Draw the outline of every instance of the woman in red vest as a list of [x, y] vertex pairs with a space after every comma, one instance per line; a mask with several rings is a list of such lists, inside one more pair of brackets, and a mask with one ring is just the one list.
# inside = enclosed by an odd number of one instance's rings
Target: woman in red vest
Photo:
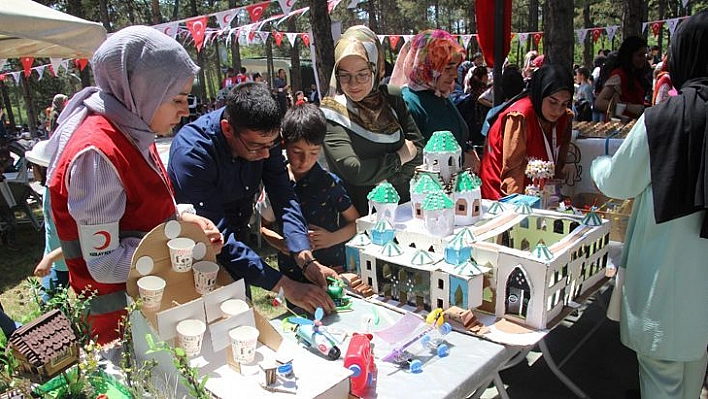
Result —
[[610, 107], [611, 116], [615, 115], [617, 104], [626, 104], [623, 115], [630, 118], [637, 118], [643, 113], [645, 106], [645, 96], [651, 85], [648, 76], [648, 64], [646, 59], [647, 45], [645, 40], [636, 36], [631, 36], [624, 40], [619, 50], [619, 67], [613, 70], [595, 101], [595, 109], [602, 112], [607, 112]]
[[224, 240], [212, 222], [187, 212], [178, 212], [170, 183], [155, 146], [154, 136], [169, 134], [182, 116], [188, 115], [187, 97], [198, 69], [183, 47], [173, 39], [152, 28], [134, 25], [115, 33], [96, 50], [91, 63], [97, 87], [89, 87], [76, 94], [59, 117], [59, 125], [49, 144], [53, 157], [48, 170], [49, 190], [56, 229], [69, 271], [70, 286], [77, 294], [87, 291], [97, 294], [91, 301], [88, 319], [92, 337], [101, 345], [119, 338], [118, 323], [125, 312], [125, 292], [132, 256], [143, 235], [164, 221], [177, 218], [196, 223], [203, 229], [218, 252]]
[[571, 136], [572, 114], [570, 107], [574, 90], [573, 78], [569, 69], [559, 65], [546, 64], [533, 73], [529, 88], [513, 99], [497, 113], [488, 134], [486, 146], [480, 169], [482, 198], [495, 200], [514, 193], [523, 193], [526, 186], [532, 182], [525, 176], [526, 163], [532, 158], [548, 161], [554, 161], [557, 176], [563, 168]]

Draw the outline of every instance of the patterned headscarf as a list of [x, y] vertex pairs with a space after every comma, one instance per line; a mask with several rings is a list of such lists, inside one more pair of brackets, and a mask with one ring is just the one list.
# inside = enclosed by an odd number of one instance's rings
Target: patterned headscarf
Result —
[[404, 45], [400, 52], [391, 77], [391, 83], [401, 86], [406, 86], [415, 91], [430, 90], [439, 96], [448, 97], [453, 87], [441, 91], [436, 88], [437, 80], [451, 61], [457, 58], [462, 62], [465, 56], [464, 50], [453, 36], [445, 30], [427, 30], [418, 34], [409, 42]]
[[97, 49], [91, 61], [96, 87], [88, 87], [74, 95], [60, 115], [57, 129], [50, 140], [50, 151], [54, 154], [48, 173], [48, 180], [63, 149], [73, 133], [90, 113], [103, 115], [113, 123], [120, 131], [133, 137], [143, 137], [145, 142], [153, 143], [154, 134], [149, 125], [156, 111], [161, 104], [170, 100], [181, 92], [189, 81], [195, 77], [199, 69], [181, 44], [156, 29], [144, 26], [131, 26], [114, 33]]
[[[337, 112], [353, 123], [357, 124], [369, 131], [377, 133], [392, 133], [400, 130], [400, 125], [385, 97], [379, 87], [385, 72], [385, 56], [382, 46], [375, 33], [365, 26], [359, 25], [348, 28], [335, 45], [335, 60], [334, 71], [330, 80], [329, 95], [322, 100], [321, 107]], [[368, 63], [372, 71], [371, 87], [368, 95], [357, 103], [345, 96], [337, 78], [340, 62], [349, 55], [361, 58]]]

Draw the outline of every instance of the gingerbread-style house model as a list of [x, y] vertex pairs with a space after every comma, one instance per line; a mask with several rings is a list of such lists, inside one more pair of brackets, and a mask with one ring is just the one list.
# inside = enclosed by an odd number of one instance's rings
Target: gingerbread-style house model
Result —
[[21, 369], [27, 372], [49, 378], [61, 372], [72, 365], [78, 362], [79, 356], [78, 340], [67, 317], [60, 311], [55, 309], [45, 314], [16, 330], [8, 340], [8, 347], [19, 362]]
[[[391, 242], [402, 251], [392, 251], [389, 244], [359, 239], [347, 243], [347, 265], [355, 267], [362, 280], [381, 296], [415, 307], [428, 309], [449, 307], [474, 308], [516, 321], [533, 328], [544, 329], [562, 312], [562, 308], [602, 280], [608, 260], [609, 222], [595, 217], [584, 217], [522, 207], [515, 209], [500, 204], [484, 201], [484, 208], [494, 208], [496, 214], [486, 213], [484, 217], [473, 225], [456, 229], [455, 233], [443, 237], [431, 235], [421, 220], [409, 214], [407, 220], [395, 220]], [[356, 221], [359, 233], [371, 236], [375, 223], [374, 217], [366, 216]], [[405, 212], [394, 212], [397, 216]]]
[[433, 134], [423, 150], [423, 164], [417, 168], [410, 184], [411, 205], [415, 218], [423, 219], [430, 233], [439, 236], [451, 235], [454, 224], [459, 226], [472, 224], [481, 218], [481, 179], [468, 170], [462, 170], [462, 150], [450, 131], [438, 131]]

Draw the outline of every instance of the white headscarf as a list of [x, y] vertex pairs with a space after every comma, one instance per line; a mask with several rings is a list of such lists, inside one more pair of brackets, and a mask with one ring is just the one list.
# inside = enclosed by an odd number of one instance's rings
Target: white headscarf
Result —
[[158, 107], [163, 103], [170, 100], [181, 92], [186, 84], [195, 76], [199, 68], [191, 59], [183, 46], [170, 37], [152, 28], [144, 26], [133, 26], [122, 29], [110, 36], [94, 53], [91, 63], [97, 87], [87, 87], [75, 95], [69, 102], [58, 119], [58, 127], [50, 140], [49, 151], [54, 154], [47, 174], [49, 179], [55, 168], [61, 153], [73, 133], [90, 113], [101, 114], [111, 121], [120, 131], [132, 137], [148, 137], [152, 139], [155, 133], [150, 129], [149, 125]]

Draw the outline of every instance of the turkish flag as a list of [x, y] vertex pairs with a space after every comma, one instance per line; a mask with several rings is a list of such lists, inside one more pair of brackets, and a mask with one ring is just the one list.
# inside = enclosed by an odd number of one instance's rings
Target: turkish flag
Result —
[[265, 2], [247, 6], [246, 9], [251, 19], [251, 23], [257, 22], [261, 17], [266, 8], [268, 8], [270, 2]]
[[23, 67], [24, 75], [25, 77], [29, 77], [31, 73], [31, 68], [34, 61], [34, 57], [22, 57], [20, 60]]
[[541, 40], [543, 36], [543, 34], [542, 32], [538, 32], [533, 34], [533, 39], [536, 46], [538, 47]]
[[657, 37], [661, 28], [663, 24], [663, 21], [656, 21], [651, 24], [651, 27], [654, 37]]
[[401, 36], [397, 35], [389, 35], [389, 40], [391, 48], [392, 51], [396, 49]]
[[186, 21], [186, 25], [194, 40], [197, 51], [200, 51], [204, 42], [204, 38], [207, 24], [207, 16], [203, 16], [198, 18], [197, 18]]
[[310, 45], [310, 38], [308, 33], [301, 33], [301, 38], [305, 46], [309, 47]]
[[[512, 0], [476, 0], [475, 3], [478, 32], [478, 41], [488, 65], [493, 67], [494, 61], [494, 54], [495, 46], [499, 45], [503, 46], [503, 55], [506, 56], [509, 52], [510, 46]], [[495, 43], [495, 10], [499, 1], [504, 1], [504, 15], [503, 22], [504, 26], [503, 43]]]
[[75, 60], [75, 64], [79, 69], [81, 72], [86, 67], [88, 63], [88, 59], [83, 58], [81, 59], [77, 59]]
[[602, 28], [596, 28], [591, 30], [592, 34], [594, 44], [595, 42], [596, 44], [602, 34], [603, 30]]
[[274, 37], [275, 43], [279, 48], [282, 42], [283, 36], [282, 32], [278, 31], [273, 31], [272, 36]]

